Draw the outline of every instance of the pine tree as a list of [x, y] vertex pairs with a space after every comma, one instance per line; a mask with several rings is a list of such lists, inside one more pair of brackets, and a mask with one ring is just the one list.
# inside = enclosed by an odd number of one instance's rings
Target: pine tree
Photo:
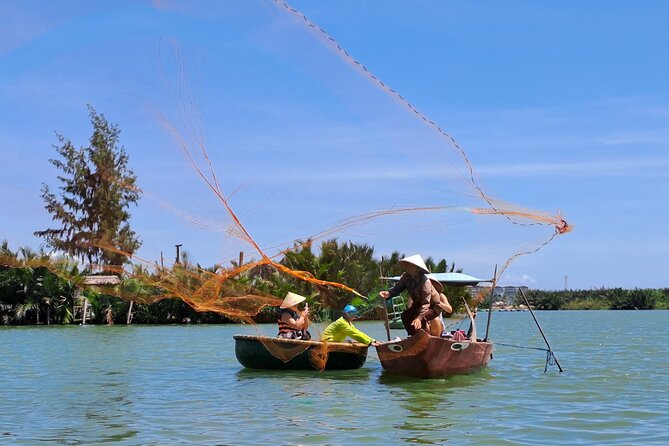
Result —
[[136, 186], [136, 177], [128, 165], [128, 157], [123, 147], [118, 146], [120, 131], [117, 126], [109, 123], [102, 114], [98, 114], [90, 105], [88, 106], [93, 132], [88, 147], [75, 148], [71, 141], [56, 132], [60, 145], [53, 145], [62, 159], [49, 159], [63, 173], [57, 177], [60, 182], [60, 197], [52, 193], [48, 185], [43, 184], [42, 193], [46, 208], [55, 222], [60, 222], [60, 227], [35, 232], [36, 236], [44, 238], [47, 246], [80, 258], [92, 265], [121, 265], [128, 259], [123, 253], [130, 255], [142, 245], [129, 225], [130, 215], [128, 209], [131, 204], [136, 204], [141, 192]]

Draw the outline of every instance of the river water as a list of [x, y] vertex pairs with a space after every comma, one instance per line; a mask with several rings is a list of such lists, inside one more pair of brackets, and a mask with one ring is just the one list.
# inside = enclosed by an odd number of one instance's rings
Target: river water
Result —
[[[551, 367], [544, 374], [545, 352], [515, 346], [542, 348], [543, 341], [529, 313], [492, 313], [491, 337], [497, 344], [493, 360], [483, 372], [445, 379], [423, 380], [396, 378], [384, 374], [374, 349], [362, 369], [351, 371], [305, 372], [256, 371], [243, 369], [235, 359], [233, 334], [274, 334], [276, 326], [218, 325], [166, 326], [0, 327], [0, 445], [83, 444], [156, 445], [176, 444], [237, 445], [359, 444], [546, 445], [669, 445], [669, 311], [565, 311], [536, 313], [564, 371]], [[387, 336], [381, 322], [360, 322], [355, 325], [380, 340]], [[485, 331], [485, 316], [480, 314], [479, 334]], [[392, 336], [404, 334], [399, 330], [393, 330]]]

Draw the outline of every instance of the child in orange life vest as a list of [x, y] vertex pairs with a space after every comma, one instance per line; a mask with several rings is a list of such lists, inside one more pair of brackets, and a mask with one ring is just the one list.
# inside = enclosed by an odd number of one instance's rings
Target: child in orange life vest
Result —
[[297, 305], [307, 299], [305, 297], [289, 291], [280, 307], [281, 311], [280, 317], [278, 321], [279, 334], [276, 336], [280, 338], [310, 340], [311, 336], [307, 329], [309, 325], [309, 321], [308, 317], [309, 311], [308, 304], [306, 304], [300, 315]]

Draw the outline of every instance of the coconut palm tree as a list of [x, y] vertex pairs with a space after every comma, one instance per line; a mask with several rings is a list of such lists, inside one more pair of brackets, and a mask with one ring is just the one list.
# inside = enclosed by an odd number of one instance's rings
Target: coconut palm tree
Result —
[[[298, 244], [299, 248], [286, 253], [281, 263], [293, 269], [307, 271], [320, 280], [342, 283], [362, 293], [368, 293], [379, 286], [379, 277], [378, 265], [373, 256], [374, 250], [371, 246], [349, 242], [339, 243], [336, 238], [321, 243], [320, 250], [317, 256], [311, 249], [311, 243]], [[315, 302], [314, 310], [318, 312], [319, 306], [339, 310], [354, 298], [351, 293], [337, 289], [327, 288], [321, 288], [317, 290], [310, 284], [290, 278], [286, 280], [294, 286], [293, 291], [309, 296], [319, 294]]]
[[41, 286], [42, 276], [33, 266], [37, 257], [37, 253], [31, 249], [26, 247], [21, 247], [17, 252], [15, 266], [9, 269], [4, 276], [4, 283], [15, 290], [16, 301], [13, 309], [15, 321], [21, 323], [26, 323], [29, 316], [35, 314], [35, 323], [40, 323], [39, 315], [42, 303], [38, 290]]
[[390, 256], [382, 256], [379, 265], [379, 274], [385, 277], [390, 277], [400, 275], [403, 271], [399, 261], [406, 256], [398, 251], [393, 251]]

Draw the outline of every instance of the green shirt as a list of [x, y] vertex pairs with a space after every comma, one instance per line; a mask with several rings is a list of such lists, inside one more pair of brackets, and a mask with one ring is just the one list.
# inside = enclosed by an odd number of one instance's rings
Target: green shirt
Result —
[[371, 344], [374, 340], [354, 327], [352, 323], [347, 320], [343, 317], [341, 317], [330, 324], [324, 331], [321, 338], [323, 341], [336, 342], [343, 342], [348, 336], [359, 342], [367, 345]]

